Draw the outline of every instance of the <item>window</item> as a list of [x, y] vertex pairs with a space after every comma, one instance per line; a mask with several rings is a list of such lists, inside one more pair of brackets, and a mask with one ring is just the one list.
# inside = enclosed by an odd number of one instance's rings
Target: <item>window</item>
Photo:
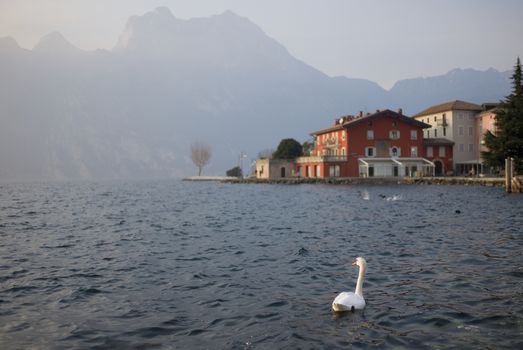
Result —
[[416, 146], [412, 146], [411, 149], [411, 157], [417, 157], [418, 155], [417, 148]]
[[389, 136], [391, 139], [395, 139], [395, 140], [400, 138], [400, 132], [397, 130], [392, 130], [389, 132]]
[[469, 127], [468, 130], [468, 135], [471, 136], [473, 135], [473, 127]]
[[483, 135], [483, 126], [482, 122], [480, 122], [479, 127], [479, 134], [482, 135]]
[[434, 136], [436, 139], [437, 135], [437, 129], [434, 129]]
[[427, 157], [433, 157], [433, 148], [432, 146], [428, 146], [427, 149]]
[[346, 134], [345, 135], [345, 130], [342, 130], [342, 140], [345, 140]]
[[463, 126], [459, 126], [458, 129], [458, 134], [461, 136], [465, 135], [464, 134], [464, 130]]
[[445, 151], [445, 146], [439, 146], [439, 157], [445, 157], [446, 153], [445, 155], [446, 152]]
[[344, 156], [346, 155], [346, 151], [345, 148], [342, 148], [341, 152], [343, 157]]
[[391, 157], [399, 157], [400, 155], [400, 148], [398, 147], [394, 147], [390, 148], [389, 152]]
[[427, 138], [430, 138], [430, 130], [427, 130]]
[[367, 130], [367, 139], [369, 140], [373, 140], [374, 138], [374, 134], [373, 130]]
[[472, 153], [473, 151], [473, 144], [469, 144], [468, 147], [468, 152]]
[[393, 121], [392, 124], [393, 127], [396, 127], [397, 126], [397, 122], [395, 121]]
[[333, 165], [329, 166], [329, 176], [334, 177], [339, 177], [340, 175], [340, 166], [338, 165]]
[[446, 128], [443, 128], [443, 136], [446, 136]]
[[374, 157], [375, 153], [375, 148], [373, 147], [366, 147], [365, 150], [365, 155], [368, 157]]
[[463, 120], [463, 113], [461, 112], [458, 113], [458, 118], [459, 120]]
[[433, 119], [435, 123], [437, 120], [437, 116], [434, 116]]
[[459, 144], [459, 152], [464, 152], [464, 144]]
[[411, 140], [417, 140], [417, 130], [411, 130]]

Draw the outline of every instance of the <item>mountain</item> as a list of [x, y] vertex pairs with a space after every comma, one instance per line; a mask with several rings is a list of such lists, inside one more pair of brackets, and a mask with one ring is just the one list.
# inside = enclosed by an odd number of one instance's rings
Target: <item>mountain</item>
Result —
[[486, 102], [497, 102], [509, 93], [511, 71], [500, 72], [491, 68], [485, 71], [480, 71], [472, 69], [454, 69], [444, 75], [434, 77], [403, 80], [396, 83], [389, 92], [390, 98], [394, 101], [409, 101], [408, 107], [410, 111], [420, 111], [439, 101], [443, 102], [457, 99], [479, 103]]
[[33, 51], [39, 53], [46, 53], [53, 56], [74, 55], [80, 55], [83, 51], [77, 48], [66, 40], [61, 33], [57, 32], [51, 32], [40, 39], [40, 41], [34, 46]]
[[31, 50], [21, 49], [12, 38], [0, 38], [0, 180], [180, 177], [193, 174], [196, 169], [188, 157], [191, 142], [204, 141], [211, 145], [214, 155], [203, 173], [220, 175], [238, 164], [238, 155], [243, 151], [253, 160], [260, 150], [276, 147], [281, 138], [292, 137], [304, 142], [312, 131], [328, 126], [338, 116], [382, 108], [399, 108], [412, 114], [430, 105], [458, 98], [478, 103], [499, 100], [509, 92], [508, 72], [463, 70], [454, 70], [443, 76], [399, 81], [389, 92], [369, 80], [330, 77], [290, 55], [286, 48], [268, 36], [254, 23], [229, 11], [212, 17], [186, 20], [178, 19], [166, 8], [159, 8], [142, 16], [131, 17], [113, 50], [82, 51], [71, 44], [59, 33], [48, 34]]

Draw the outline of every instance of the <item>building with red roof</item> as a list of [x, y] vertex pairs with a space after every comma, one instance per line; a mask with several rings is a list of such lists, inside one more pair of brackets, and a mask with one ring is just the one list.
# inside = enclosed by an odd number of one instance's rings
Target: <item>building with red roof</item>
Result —
[[[316, 131], [311, 134], [314, 138], [315, 144], [309, 155], [296, 159], [296, 175], [304, 177], [356, 177], [434, 175], [436, 169], [434, 163], [425, 157], [426, 151], [423, 138], [423, 129], [430, 128], [428, 124], [403, 115], [401, 109], [396, 112], [387, 109], [364, 115], [361, 111], [357, 116], [346, 116], [336, 119], [332, 127]], [[452, 148], [444, 157], [452, 159]]]

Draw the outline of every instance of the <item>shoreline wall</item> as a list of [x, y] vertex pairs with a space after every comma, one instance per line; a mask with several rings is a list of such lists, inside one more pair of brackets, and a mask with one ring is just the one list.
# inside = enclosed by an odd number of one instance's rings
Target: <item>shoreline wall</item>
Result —
[[496, 187], [504, 187], [504, 178], [484, 178], [462, 177], [400, 177], [396, 178], [384, 177], [363, 178], [357, 177], [355, 178], [293, 178], [271, 179], [259, 179], [251, 178], [239, 179], [241, 178], [223, 180], [224, 183], [249, 184], [286, 184], [290, 185], [297, 184], [328, 184], [351, 185], [383, 185], [406, 184], [441, 185], [456, 185], [473, 186]]

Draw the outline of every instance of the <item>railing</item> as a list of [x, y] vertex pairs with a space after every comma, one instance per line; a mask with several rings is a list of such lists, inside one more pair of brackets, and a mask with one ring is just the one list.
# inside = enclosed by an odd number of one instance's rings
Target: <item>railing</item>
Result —
[[332, 162], [344, 162], [348, 160], [348, 156], [346, 156], [325, 155], [327, 156], [314, 156], [300, 157], [296, 159], [296, 163], [311, 163]]
[[443, 120], [437, 120], [437, 126], [445, 127], [448, 126], [446, 119], [441, 119]]
[[347, 156], [323, 156], [324, 162], [343, 162], [348, 160]]

